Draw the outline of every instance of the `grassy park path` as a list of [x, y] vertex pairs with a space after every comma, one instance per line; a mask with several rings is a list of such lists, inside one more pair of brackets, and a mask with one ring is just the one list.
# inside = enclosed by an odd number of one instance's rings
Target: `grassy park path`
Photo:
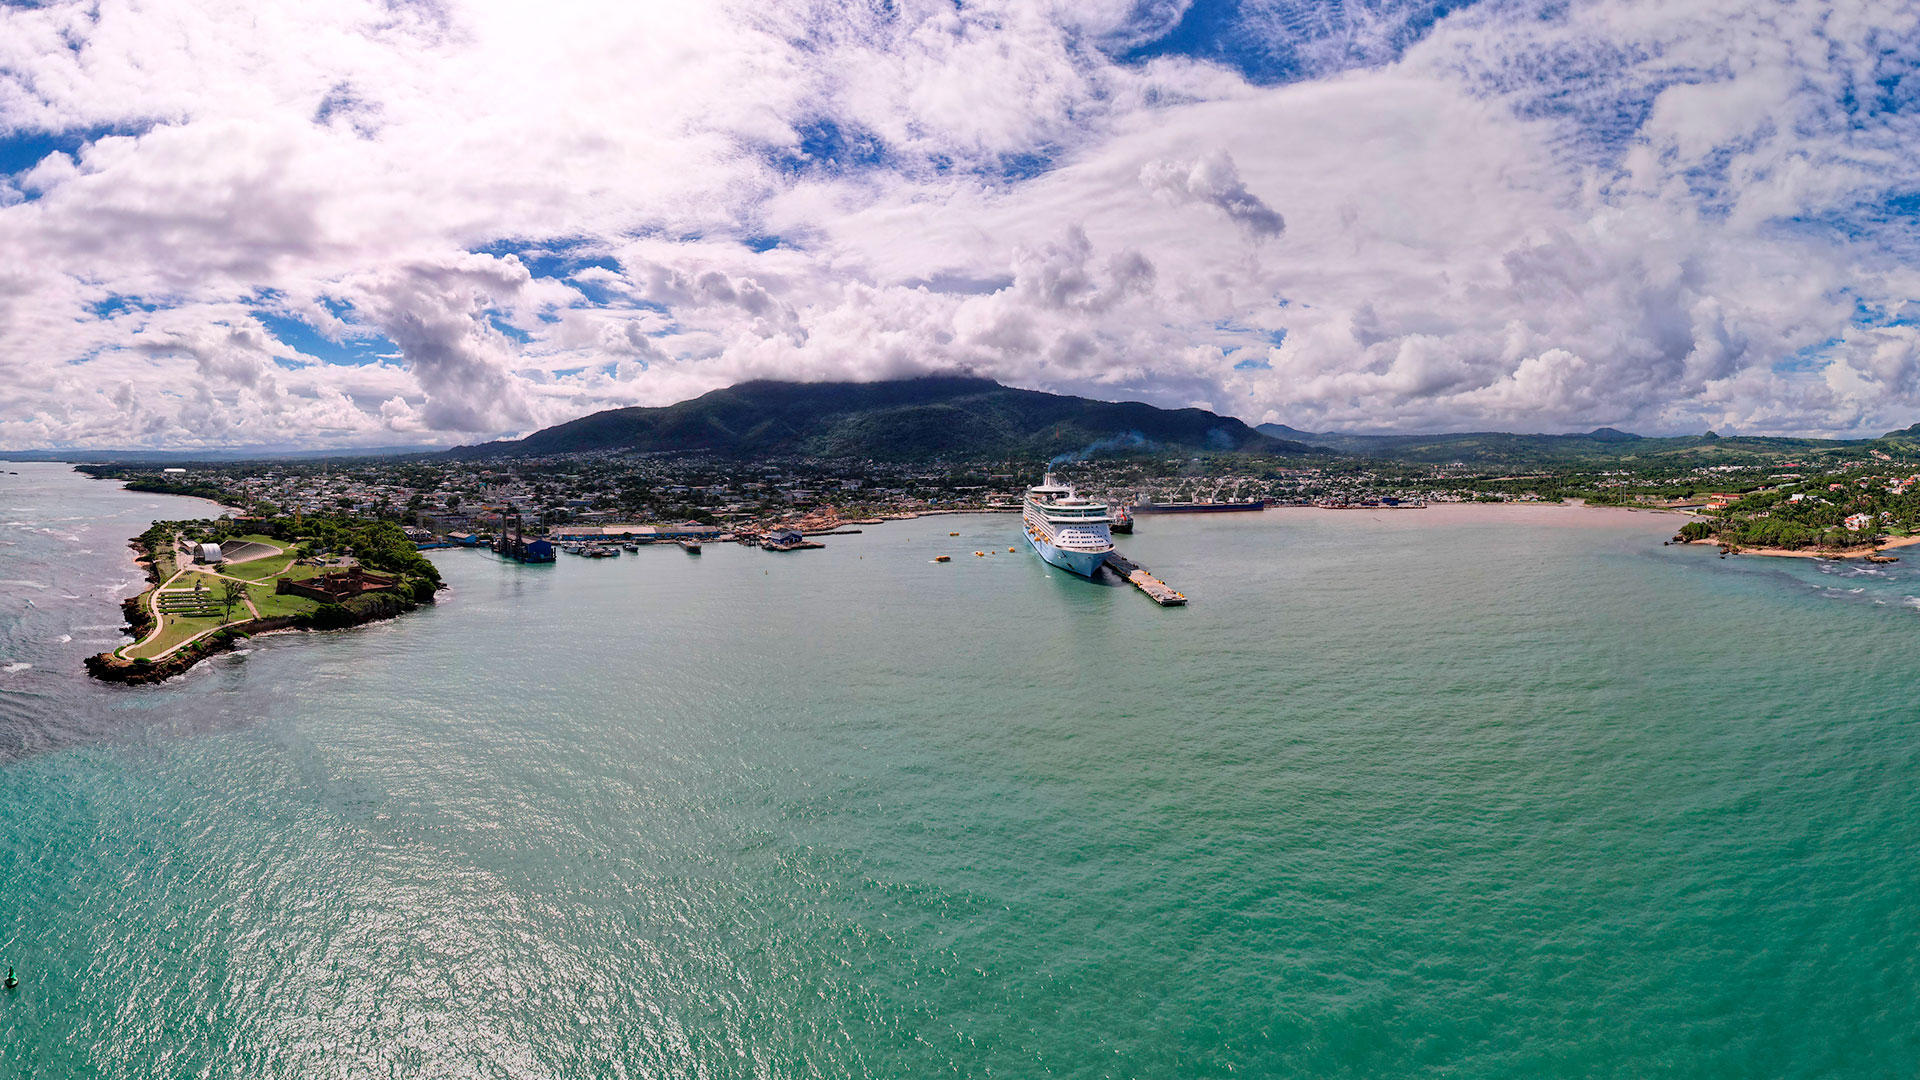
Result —
[[[212, 613], [210, 594], [174, 587], [184, 579], [197, 582], [201, 578], [237, 582], [246, 587], [241, 598], [253, 620], [263, 617], [253, 598], [254, 589], [285, 571], [292, 558], [285, 549], [261, 540], [246, 541], [238, 550], [240, 557], [221, 564], [228, 572], [192, 567], [189, 551], [183, 550], [176, 536], [173, 549], [174, 572], [152, 590], [146, 604], [155, 624], [146, 638], [115, 651], [118, 655], [160, 660], [214, 632], [232, 624], [229, 618]], [[148, 656], [141, 651], [162, 644], [166, 646]]]

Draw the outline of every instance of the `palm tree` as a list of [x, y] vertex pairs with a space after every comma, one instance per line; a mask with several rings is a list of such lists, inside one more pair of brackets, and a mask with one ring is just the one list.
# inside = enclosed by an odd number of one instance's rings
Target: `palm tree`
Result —
[[239, 581], [229, 579], [224, 582], [221, 597], [224, 607], [226, 620], [231, 621], [233, 607], [242, 601], [246, 595], [246, 585]]

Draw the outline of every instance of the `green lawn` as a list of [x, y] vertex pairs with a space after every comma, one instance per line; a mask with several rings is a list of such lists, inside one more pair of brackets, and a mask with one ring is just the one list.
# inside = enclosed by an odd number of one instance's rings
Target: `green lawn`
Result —
[[318, 607], [318, 603], [310, 599], [289, 594], [275, 594], [273, 582], [253, 584], [249, 588], [253, 602], [263, 618], [298, 615], [311, 613]]
[[[227, 581], [208, 573], [191, 572], [175, 580], [174, 584], [159, 594], [162, 614], [173, 610], [200, 608], [199, 614], [217, 613], [224, 616], [226, 609], [224, 594]], [[232, 614], [236, 621], [249, 617], [243, 605], [236, 602]], [[204, 586], [196, 598], [192, 590], [196, 584]], [[196, 613], [189, 610], [181, 613], [192, 615]]]
[[[126, 648], [122, 655], [130, 658], [153, 657], [207, 630], [232, 622], [243, 622], [251, 617], [243, 605], [235, 604], [231, 621], [226, 618], [222, 594], [227, 581], [206, 572], [192, 571], [180, 577], [158, 595], [162, 624], [160, 633], [151, 640]], [[290, 555], [241, 564], [235, 570], [275, 563], [279, 569], [260, 580], [249, 574], [247, 592], [260, 616], [266, 618], [309, 614], [318, 607], [317, 602], [303, 597], [276, 594], [273, 577], [288, 569]], [[315, 567], [293, 567], [286, 575], [299, 580], [323, 572]], [[197, 596], [193, 590], [195, 583], [205, 587]]]
[[153, 657], [205, 631], [222, 625], [225, 620], [218, 616], [210, 618], [163, 615], [161, 632], [155, 637], [137, 646], [128, 646], [123, 655], [130, 658]]
[[283, 554], [239, 563], [229, 564], [222, 572], [228, 575], [253, 581], [269, 581], [286, 571], [293, 560], [292, 556]]
[[[250, 617], [243, 605], [236, 605], [229, 620], [222, 595], [228, 582], [208, 570], [190, 569], [157, 595], [162, 623], [159, 633], [149, 640], [123, 649], [121, 655], [132, 659], [153, 658], [186, 641], [225, 624], [242, 622]], [[283, 577], [299, 580], [325, 573], [335, 568], [293, 565], [295, 558], [291, 550], [279, 555], [229, 565], [221, 574], [245, 581], [249, 598], [262, 619], [310, 614], [320, 605], [304, 597], [278, 594], [275, 590], [276, 579]], [[262, 535], [250, 535], [234, 539], [283, 546], [281, 541]], [[196, 595], [194, 586], [203, 586]]]
[[191, 571], [178, 579], [167, 588], [169, 592], [178, 589], [191, 589], [197, 584], [203, 587], [206, 592], [217, 598], [225, 583], [223, 579], [211, 573], [200, 571]]

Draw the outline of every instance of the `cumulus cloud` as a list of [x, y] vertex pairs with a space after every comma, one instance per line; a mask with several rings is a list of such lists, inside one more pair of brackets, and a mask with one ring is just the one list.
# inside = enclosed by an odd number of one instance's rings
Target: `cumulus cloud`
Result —
[[515, 298], [531, 278], [518, 260], [468, 254], [452, 261], [409, 264], [347, 280], [343, 292], [397, 348], [427, 398], [419, 419], [429, 429], [461, 433], [488, 432], [525, 424], [533, 416], [521, 387], [510, 374], [512, 348], [507, 336], [491, 322], [490, 312]]
[[1211, 152], [1192, 162], [1157, 160], [1142, 166], [1140, 180], [1150, 190], [1176, 204], [1199, 202], [1213, 206], [1257, 238], [1278, 237], [1285, 229], [1285, 219], [1246, 187], [1230, 154], [1223, 150]]
[[1123, 250], [1106, 261], [1104, 268], [1095, 269], [1093, 244], [1081, 226], [1068, 226], [1062, 241], [1046, 243], [1036, 250], [1020, 249], [1015, 252], [1013, 293], [1044, 308], [1089, 313], [1105, 313], [1127, 299], [1145, 294], [1151, 289], [1155, 276], [1154, 265], [1136, 250]]
[[236, 0], [170, 5], [59, 0], [0, 13], [0, 445], [297, 445], [470, 440], [629, 403], [664, 404], [741, 378], [872, 378], [965, 369], [1027, 386], [1211, 407], [1300, 426], [1381, 428], [1578, 427], [1856, 434], [1909, 424], [1920, 411], [1920, 199], [1920, 13], [1903, 0], [1862, 0], [1834, 9], [1757, 0], [1481, 4], [1436, 16], [1431, 5], [1014, 0], [876, 5], [633, 2], [544, 8], [492, 0], [397, 6], [374, 0], [264, 9]]

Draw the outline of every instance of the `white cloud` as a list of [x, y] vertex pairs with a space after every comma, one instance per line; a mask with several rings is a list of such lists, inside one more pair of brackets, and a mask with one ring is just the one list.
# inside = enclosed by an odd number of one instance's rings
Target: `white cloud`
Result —
[[1191, 14], [1186, 3], [905, 0], [897, 5], [354, 3], [263, 9], [234, 0], [163, 6], [105, 0], [0, 8], [0, 150], [51, 134], [53, 145], [0, 184], [0, 446], [448, 441], [526, 429], [613, 405], [670, 401], [741, 378], [874, 378], [964, 368], [1024, 385], [1217, 407], [1300, 426], [1569, 428], [1607, 423], [1647, 430], [1862, 432], [1907, 425], [1920, 406], [1911, 299], [1919, 295], [1920, 17], [1906, 2], [1869, 0], [1829, 10], [1751, 0], [1471, 6], [1428, 26], [1418, 5], [1241, 4], [1231, 35], [1206, 47], [1119, 62]]
[[1146, 187], [1175, 205], [1198, 202], [1213, 206], [1255, 236], [1265, 238], [1277, 237], [1285, 231], [1285, 219], [1246, 187], [1230, 154], [1218, 149], [1192, 162], [1156, 160], [1142, 167], [1140, 178]]

